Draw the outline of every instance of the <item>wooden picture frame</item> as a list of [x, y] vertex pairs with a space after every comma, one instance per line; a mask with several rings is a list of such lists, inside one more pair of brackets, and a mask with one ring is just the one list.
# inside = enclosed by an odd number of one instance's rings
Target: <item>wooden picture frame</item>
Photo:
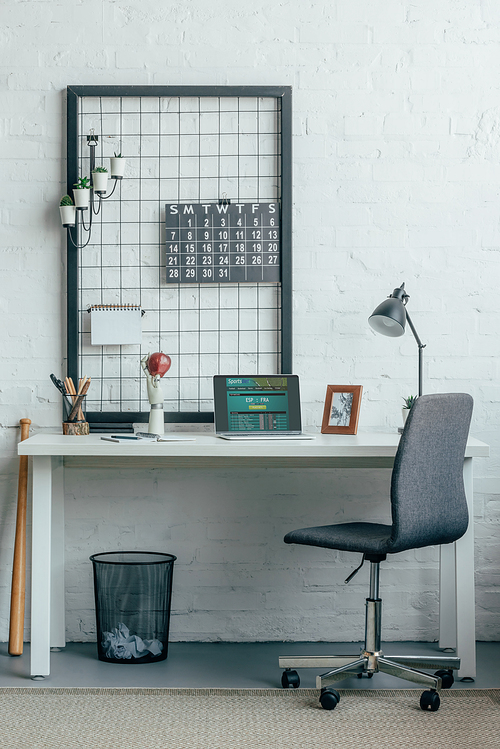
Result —
[[355, 435], [357, 431], [360, 409], [362, 390], [362, 386], [328, 385], [326, 394], [322, 425], [321, 430], [321, 434], [346, 434]]

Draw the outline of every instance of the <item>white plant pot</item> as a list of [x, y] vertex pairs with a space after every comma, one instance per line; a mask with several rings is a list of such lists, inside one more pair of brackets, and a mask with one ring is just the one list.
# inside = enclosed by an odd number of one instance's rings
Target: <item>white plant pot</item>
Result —
[[74, 204], [69, 206], [60, 206], [60, 214], [62, 225], [66, 228], [75, 226], [76, 218], [76, 210]]
[[98, 193], [105, 193], [107, 190], [108, 176], [108, 172], [92, 172], [92, 183], [94, 191]]
[[111, 178], [119, 179], [123, 179], [126, 163], [126, 159], [122, 157], [111, 157], [110, 160], [110, 170]]
[[403, 421], [403, 425], [407, 424], [406, 423], [406, 421], [410, 412], [410, 409], [403, 408], [402, 411]]
[[89, 204], [90, 193], [90, 189], [74, 189], [73, 192], [75, 207], [80, 210], [87, 209]]

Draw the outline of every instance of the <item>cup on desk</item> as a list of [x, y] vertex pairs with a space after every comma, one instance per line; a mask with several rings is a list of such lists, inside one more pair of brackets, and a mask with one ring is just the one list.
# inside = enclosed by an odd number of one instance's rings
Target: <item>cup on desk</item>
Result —
[[63, 397], [63, 417], [62, 430], [64, 435], [89, 435], [89, 425], [86, 419], [86, 408], [85, 395], [75, 396], [69, 396], [67, 395]]

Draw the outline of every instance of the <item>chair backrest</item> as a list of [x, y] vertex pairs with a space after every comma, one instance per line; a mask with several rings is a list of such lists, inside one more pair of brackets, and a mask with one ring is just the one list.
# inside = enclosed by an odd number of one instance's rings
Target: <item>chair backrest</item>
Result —
[[452, 543], [463, 535], [468, 527], [468, 514], [463, 479], [463, 463], [473, 406], [473, 397], [464, 393], [424, 395], [418, 398], [411, 409], [401, 438], [393, 469], [391, 487], [391, 498], [393, 526], [390, 544], [392, 552], [438, 544]]

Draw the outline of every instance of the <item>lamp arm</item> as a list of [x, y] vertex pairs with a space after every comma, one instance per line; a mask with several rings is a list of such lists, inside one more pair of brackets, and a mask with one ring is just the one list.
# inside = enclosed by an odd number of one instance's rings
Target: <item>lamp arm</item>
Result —
[[405, 312], [406, 310], [406, 318], [419, 348], [423, 348], [427, 345], [422, 343], [419, 337], [413, 324], [409, 314], [406, 307]]
[[417, 343], [419, 351], [419, 359], [418, 382], [418, 395], [421, 396], [423, 388], [423, 350], [427, 344], [422, 344], [422, 343], [417, 333], [410, 317], [406, 309], [406, 318], [415, 339]]

